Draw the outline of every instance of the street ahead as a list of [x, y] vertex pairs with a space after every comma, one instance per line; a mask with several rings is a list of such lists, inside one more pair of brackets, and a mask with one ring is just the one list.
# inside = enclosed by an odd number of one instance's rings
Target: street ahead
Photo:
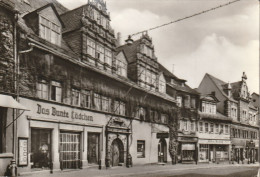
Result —
[[245, 164], [238, 164], [234, 165], [226, 164], [206, 164], [192, 165], [186, 164], [184, 165], [167, 165], [163, 166], [159, 165], [141, 166], [136, 166], [131, 168], [119, 167], [114, 167], [114, 168], [98, 170], [99, 169], [94, 168], [79, 170], [72, 171], [54, 172], [54, 174], [51, 174], [44, 172], [35, 173], [31, 174], [27, 174], [28, 176], [47, 177], [47, 176], [52, 177], [58, 177], [62, 176], [71, 177], [99, 177], [103, 176], [108, 177], [124, 177], [126, 176], [137, 177], [135, 176], [142, 177], [150, 176], [155, 177], [256, 177], [258, 169], [258, 164], [253, 164], [249, 165]]

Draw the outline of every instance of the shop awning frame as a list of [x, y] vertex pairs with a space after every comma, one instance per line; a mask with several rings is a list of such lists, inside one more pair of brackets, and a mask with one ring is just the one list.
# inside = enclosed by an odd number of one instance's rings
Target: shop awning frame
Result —
[[27, 111], [29, 111], [29, 109], [28, 109], [24, 106], [22, 105], [13, 98], [12, 96], [0, 94], [0, 107], [10, 108], [22, 110]]
[[6, 126], [6, 128], [7, 128], [15, 122], [13, 121], [15, 121], [26, 111], [31, 111], [24, 106], [15, 100], [12, 96], [0, 94], [0, 107], [9, 108], [13, 109], [22, 110], [22, 111], [11, 123]]

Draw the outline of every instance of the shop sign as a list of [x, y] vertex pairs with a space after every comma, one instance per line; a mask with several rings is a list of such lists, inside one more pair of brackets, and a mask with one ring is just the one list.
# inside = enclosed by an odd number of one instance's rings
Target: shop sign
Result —
[[195, 150], [195, 144], [182, 144], [182, 150]]
[[42, 105], [38, 104], [37, 105], [37, 114], [45, 115], [49, 115], [55, 117], [69, 118], [73, 119], [89, 121], [93, 121], [93, 116], [87, 115], [88, 114], [78, 112], [74, 110], [68, 111], [64, 109], [62, 109], [62, 110], [58, 108], [53, 106], [50, 108], [43, 107]]
[[157, 133], [157, 137], [158, 139], [163, 138], [168, 138], [169, 137], [169, 133]]
[[18, 166], [27, 166], [28, 164], [28, 138], [18, 138]]
[[232, 143], [228, 140], [214, 140], [210, 139], [212, 140], [199, 140], [199, 143], [202, 144], [230, 144]]

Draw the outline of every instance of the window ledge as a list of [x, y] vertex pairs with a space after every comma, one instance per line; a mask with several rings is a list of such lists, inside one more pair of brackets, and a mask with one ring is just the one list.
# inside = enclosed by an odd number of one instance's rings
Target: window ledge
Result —
[[0, 153], [0, 158], [13, 158], [13, 153]]

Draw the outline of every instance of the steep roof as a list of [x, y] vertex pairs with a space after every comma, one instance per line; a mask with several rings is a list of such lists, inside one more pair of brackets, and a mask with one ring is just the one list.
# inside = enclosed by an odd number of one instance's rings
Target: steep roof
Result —
[[129, 64], [134, 62], [136, 61], [137, 53], [138, 49], [137, 51], [139, 44], [140, 46], [141, 40], [142, 39], [137, 39], [139, 40], [133, 41], [133, 42], [131, 45], [127, 45], [127, 44], [120, 46], [116, 49], [119, 53], [119, 51], [124, 51], [125, 54], [129, 63]]
[[61, 18], [64, 24], [65, 24], [65, 28], [63, 28], [63, 33], [64, 33], [78, 29], [82, 27], [82, 20], [81, 22], [83, 10], [86, 5], [82, 5], [84, 6], [81, 6], [77, 8], [66, 12], [62, 14], [61, 13]]
[[163, 66], [162, 64], [158, 63], [159, 65], [159, 70], [163, 72], [166, 77], [172, 78], [179, 81], [186, 82], [186, 80], [182, 79], [179, 78], [172, 73]]
[[42, 7], [50, 3], [53, 3], [59, 14], [65, 13], [65, 12], [69, 10], [66, 8], [56, 0], [25, 0], [29, 3], [28, 4], [24, 2], [24, 0], [21, 1], [15, 0], [15, 6], [18, 11], [22, 14], [26, 13], [26, 14]]
[[228, 97], [228, 96], [224, 90], [225, 89], [227, 88], [228, 83], [225, 82], [207, 73], [206, 72], [206, 76], [207, 76], [211, 79], [214, 84], [215, 82], [215, 84], [222, 94], [224, 96], [232, 101], [233, 101], [237, 102], [236, 101], [233, 97], [231, 93], [231, 97]]

